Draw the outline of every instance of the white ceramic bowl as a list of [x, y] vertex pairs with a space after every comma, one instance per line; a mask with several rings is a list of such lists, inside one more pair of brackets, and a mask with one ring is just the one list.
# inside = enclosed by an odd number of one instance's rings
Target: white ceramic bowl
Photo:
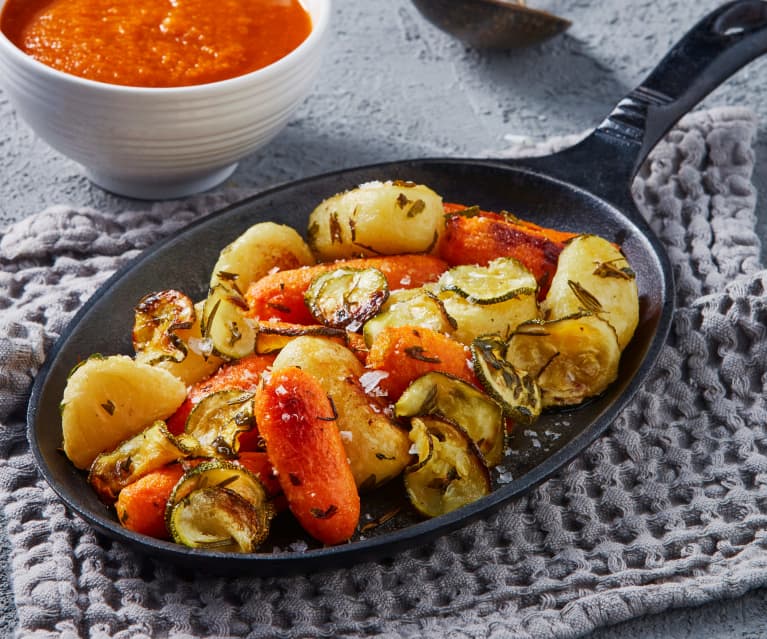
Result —
[[37, 135], [55, 149], [83, 166], [86, 174], [96, 184], [117, 194], [144, 199], [156, 199], [180, 197], [211, 188], [231, 175], [240, 159], [266, 144], [285, 126], [295, 109], [307, 95], [318, 72], [331, 10], [331, 0], [301, 0], [312, 19], [312, 31], [305, 41], [285, 57], [262, 69], [231, 79], [202, 85], [173, 88], [144, 88], [115, 85], [88, 80], [58, 71], [33, 59], [0, 34], [0, 82], [17, 113]]

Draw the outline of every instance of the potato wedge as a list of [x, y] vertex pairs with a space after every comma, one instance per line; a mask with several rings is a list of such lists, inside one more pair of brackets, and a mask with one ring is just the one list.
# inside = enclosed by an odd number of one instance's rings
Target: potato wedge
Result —
[[98, 454], [113, 449], [122, 442], [134, 436], [156, 420], [162, 420], [173, 414], [186, 397], [186, 388], [183, 382], [164, 369], [137, 362], [125, 355], [116, 355], [108, 357], [92, 356], [71, 372], [64, 391], [61, 407], [64, 452], [77, 468], [88, 469]]
[[610, 324], [616, 331], [619, 347], [622, 351], [631, 339], [638, 323], [639, 313], [639, 303], [636, 276], [625, 257], [614, 245], [603, 238], [592, 235], [581, 235], [569, 241], [560, 254], [557, 270], [542, 306], [545, 319], [555, 319], [568, 316], [581, 311], [592, 312]]
[[410, 461], [408, 434], [375, 407], [373, 401], [365, 393], [359, 379], [365, 372], [363, 365], [350, 350], [328, 339], [304, 336], [287, 343], [275, 359], [273, 370], [277, 371], [284, 367], [297, 366], [317, 379], [331, 400], [338, 415], [336, 422], [349, 460], [356, 484], [360, 490], [367, 490], [382, 484], [399, 475]]
[[351, 257], [408, 253], [430, 253], [435, 250], [444, 228], [444, 214], [441, 197], [426, 186], [404, 181], [388, 181], [367, 183], [324, 200], [310, 215], [307, 234], [310, 246], [319, 259], [325, 261]]

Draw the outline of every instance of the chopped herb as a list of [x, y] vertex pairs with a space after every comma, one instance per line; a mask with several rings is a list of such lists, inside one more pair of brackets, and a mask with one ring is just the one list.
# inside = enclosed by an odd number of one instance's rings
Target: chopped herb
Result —
[[104, 403], [100, 405], [110, 416], [114, 415], [115, 409], [116, 408], [114, 403], [113, 403], [111, 399], [106, 399], [108, 400]]
[[360, 532], [364, 533], [369, 531], [384, 524], [395, 517], [401, 511], [401, 507], [397, 507], [383, 514], [377, 518], [365, 524], [360, 528]]
[[338, 418], [338, 412], [334, 402], [331, 396], [327, 395], [332, 411], [332, 415], [328, 417], [324, 417], [318, 416], [317, 419], [321, 421], [336, 421]]
[[399, 193], [396, 199], [396, 203], [399, 208], [403, 209], [411, 202], [404, 193]]
[[333, 516], [338, 510], [336, 505], [331, 504], [325, 511], [319, 508], [311, 508], [311, 515], [317, 519], [327, 519]]
[[290, 307], [277, 303], [269, 302], [267, 304], [268, 307], [283, 313], [290, 313], [291, 311]]
[[595, 313], [602, 311], [602, 306], [598, 299], [580, 284], [572, 280], [568, 280], [568, 285], [573, 293], [586, 310]]
[[437, 364], [441, 363], [441, 359], [436, 356], [431, 356], [427, 355], [425, 349], [419, 345], [415, 345], [406, 348], [405, 351], [406, 355], [416, 360], [425, 362]]
[[412, 205], [408, 211], [406, 215], [409, 218], [417, 217], [416, 216], [424, 211], [426, 207], [424, 200], [418, 198]]
[[594, 275], [607, 278], [610, 277], [621, 279], [631, 280], [636, 278], [635, 272], [628, 266], [620, 268], [614, 265], [614, 261], [623, 261], [623, 258], [618, 258], [615, 260], [599, 263], [593, 272]]
[[236, 322], [232, 322], [229, 327], [230, 335], [229, 346], [232, 346], [242, 338], [242, 335]]
[[341, 226], [338, 217], [338, 213], [334, 211], [329, 216], [329, 231], [331, 243], [343, 243], [343, 234]]

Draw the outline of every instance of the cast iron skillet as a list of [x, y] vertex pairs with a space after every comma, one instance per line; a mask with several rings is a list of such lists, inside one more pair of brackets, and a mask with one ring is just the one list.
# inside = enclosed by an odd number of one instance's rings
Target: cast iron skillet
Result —
[[[41, 474], [69, 507], [103, 533], [136, 547], [140, 552], [205, 570], [258, 574], [282, 574], [341, 566], [386, 556], [436, 537], [487, 514], [545, 479], [579, 453], [613, 421], [645, 379], [667, 338], [674, 305], [673, 272], [664, 250], [633, 204], [628, 188], [641, 162], [673, 123], [716, 86], [767, 49], [767, 3], [757, 0], [741, 0], [722, 6], [700, 22], [678, 43], [640, 87], [625, 97], [594, 132], [581, 143], [558, 154], [542, 158], [508, 161], [492, 160], [424, 159], [373, 165], [322, 175], [271, 189], [210, 216], [151, 249], [110, 279], [73, 319], [35, 380], [28, 412], [28, 438]], [[90, 353], [129, 353], [133, 306], [146, 292], [175, 287], [200, 300], [205, 294], [209, 274], [221, 248], [256, 221], [274, 219], [304, 230], [308, 214], [323, 198], [374, 179], [402, 179], [428, 184], [447, 200], [497, 210], [506, 209], [545, 226], [599, 234], [620, 244], [636, 272], [641, 302], [641, 317], [636, 335], [623, 355], [619, 379], [603, 396], [571, 412], [545, 415], [533, 429], [519, 429], [510, 441], [511, 451], [502, 464], [512, 481], [498, 484], [488, 497], [434, 520], [420, 521], [405, 508], [396, 518], [347, 544], [323, 549], [305, 538], [288, 516], [277, 522], [268, 547], [250, 556], [195, 550], [137, 535], [122, 528], [59, 450], [62, 438], [59, 405], [69, 370]], [[363, 512], [375, 517], [402, 501], [402, 487], [395, 482], [363, 503]], [[294, 544], [298, 539], [308, 543], [305, 551]]]

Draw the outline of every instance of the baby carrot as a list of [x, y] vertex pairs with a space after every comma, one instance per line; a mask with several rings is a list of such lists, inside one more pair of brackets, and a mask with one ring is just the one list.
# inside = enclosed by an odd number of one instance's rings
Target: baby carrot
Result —
[[167, 501], [174, 487], [184, 472], [182, 465], [177, 463], [173, 463], [150, 473], [125, 487], [120, 491], [115, 506], [119, 522], [127, 529], [159, 539], [166, 539], [170, 537], [165, 524], [165, 510]]
[[356, 529], [360, 512], [360, 502], [356, 486], [339, 431], [335, 424], [335, 409], [317, 381], [309, 374], [296, 367], [287, 367], [274, 372], [258, 391], [255, 404], [255, 414], [259, 429], [266, 442], [267, 454], [275, 470], [291, 511], [305, 530], [316, 539], [326, 544], [336, 544], [348, 540]]
[[368, 268], [377, 268], [383, 273], [391, 290], [419, 287], [425, 283], [436, 281], [441, 273], [448, 269], [445, 262], [433, 256], [417, 254], [400, 255], [353, 259], [319, 264], [301, 268], [274, 272], [251, 284], [246, 294], [250, 317], [262, 320], [276, 320], [298, 324], [316, 324], [304, 300], [304, 296], [312, 281], [321, 274], [340, 267], [361, 269]]

